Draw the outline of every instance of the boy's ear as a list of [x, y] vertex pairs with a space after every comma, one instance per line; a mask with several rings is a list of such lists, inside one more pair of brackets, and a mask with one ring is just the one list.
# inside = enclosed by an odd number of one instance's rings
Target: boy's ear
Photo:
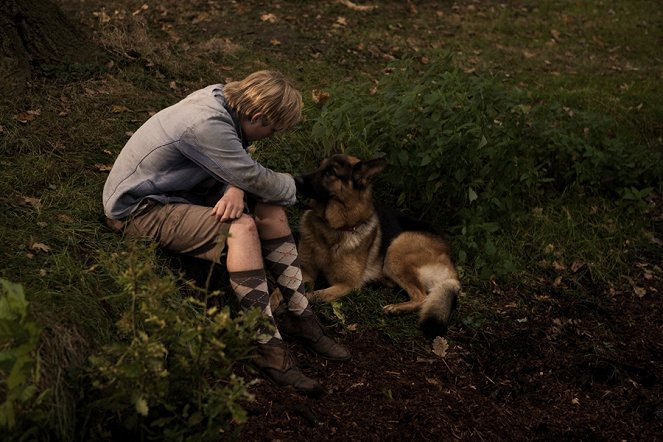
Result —
[[364, 161], [360, 161], [353, 166], [353, 180], [359, 188], [363, 188], [369, 185], [377, 175], [385, 169], [387, 163], [384, 158], [375, 158], [375, 159]]
[[264, 115], [262, 112], [258, 112], [253, 115], [250, 118], [251, 123], [254, 123], [261, 122], [261, 124], [264, 117]]

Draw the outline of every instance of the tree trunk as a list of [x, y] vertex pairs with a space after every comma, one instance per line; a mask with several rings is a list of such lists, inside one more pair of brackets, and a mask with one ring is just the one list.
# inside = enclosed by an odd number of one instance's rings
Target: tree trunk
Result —
[[0, 98], [11, 99], [22, 94], [34, 68], [49, 63], [57, 64], [88, 63], [98, 60], [100, 51], [81, 31], [68, 21], [58, 6], [50, 0], [0, 0]]

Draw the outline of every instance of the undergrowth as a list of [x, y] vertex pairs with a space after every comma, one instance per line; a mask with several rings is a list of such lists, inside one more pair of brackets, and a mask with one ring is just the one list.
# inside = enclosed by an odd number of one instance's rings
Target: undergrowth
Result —
[[[96, 41], [110, 52], [112, 61], [103, 67], [50, 65], [32, 80], [28, 95], [0, 114], [0, 220], [2, 297], [0, 301], [0, 431], [11, 439], [80, 440], [120, 438], [171, 439], [231, 437], [243, 418], [249, 380], [233, 377], [235, 365], [245, 360], [258, 316], [249, 313], [232, 319], [218, 292], [191, 286], [149, 248], [131, 247], [101, 223], [100, 195], [106, 171], [130, 134], [151, 114], [200, 87], [267, 67], [280, 69], [296, 80], [306, 102], [305, 119], [294, 132], [257, 144], [256, 158], [279, 171], [306, 173], [333, 149], [364, 157], [385, 156], [390, 165], [376, 184], [376, 196], [412, 214], [432, 221], [451, 243], [464, 286], [457, 323], [478, 332], [495, 317], [490, 298], [496, 286], [553, 291], [569, 296], [590, 296], [629, 281], [634, 260], [660, 256], [660, 225], [652, 216], [662, 190], [660, 60], [655, 40], [656, 2], [625, 3], [611, 0], [598, 5], [583, 2], [441, 3], [431, 10], [413, 1], [403, 6], [385, 2], [369, 14], [350, 10], [339, 2], [319, 2], [320, 14], [308, 16], [308, 28], [286, 28], [286, 4], [275, 14], [285, 20], [274, 23], [240, 12], [247, 5], [232, 3], [232, 24], [213, 7], [192, 27], [191, 6], [180, 3], [132, 10], [121, 0], [81, 7], [80, 2], [62, 1], [96, 32]], [[381, 307], [406, 297], [401, 291], [370, 286], [320, 311], [331, 323], [377, 329], [395, 341], [423, 345], [412, 316], [383, 317]], [[288, 37], [303, 33], [286, 45], [273, 38], [273, 26], [283, 26]], [[206, 32], [216, 21], [230, 32], [241, 28], [241, 38]], [[301, 206], [287, 209], [295, 232]], [[327, 101], [312, 98], [313, 88], [329, 93]]]

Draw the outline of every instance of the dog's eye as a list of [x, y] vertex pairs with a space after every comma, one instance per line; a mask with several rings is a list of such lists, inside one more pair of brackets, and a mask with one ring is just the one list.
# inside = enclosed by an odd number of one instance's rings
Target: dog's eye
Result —
[[335, 171], [331, 168], [329, 168], [324, 171], [324, 177], [334, 177], [336, 176]]

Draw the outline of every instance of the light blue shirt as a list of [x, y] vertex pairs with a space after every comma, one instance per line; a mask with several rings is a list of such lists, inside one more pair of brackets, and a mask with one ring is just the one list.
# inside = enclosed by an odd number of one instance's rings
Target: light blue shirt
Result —
[[181, 202], [199, 204], [202, 197], [214, 187], [223, 189], [229, 184], [240, 188], [260, 201], [281, 205], [293, 205], [296, 200], [296, 190], [293, 178], [290, 174], [276, 172], [264, 167], [251, 158], [247, 151], [247, 142], [243, 139], [240, 122], [235, 112], [227, 106], [223, 94], [223, 86], [216, 84], [194, 92], [178, 103], [160, 111], [145, 122], [131, 137], [118, 156], [106, 181], [103, 192], [103, 203], [106, 216], [113, 219], [121, 219], [128, 216], [147, 198], [164, 203]]

